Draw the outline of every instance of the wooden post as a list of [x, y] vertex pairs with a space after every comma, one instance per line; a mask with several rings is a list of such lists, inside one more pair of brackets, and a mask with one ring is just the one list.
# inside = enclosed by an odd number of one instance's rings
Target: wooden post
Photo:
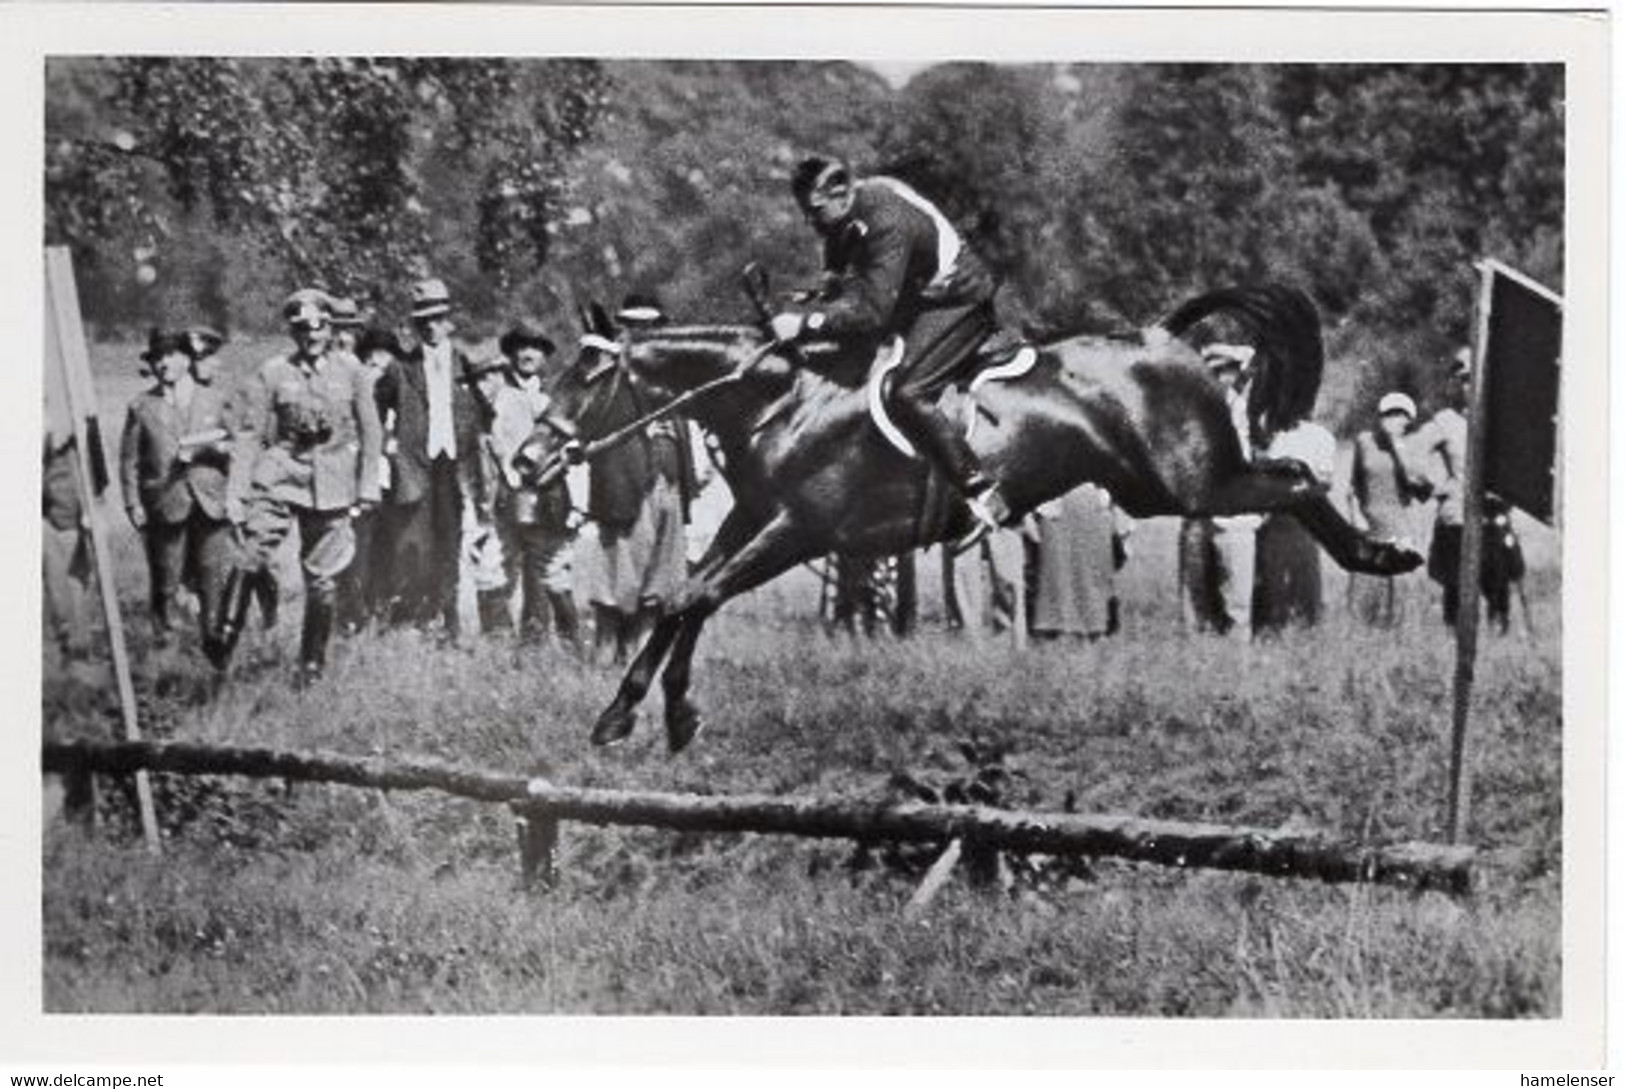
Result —
[[1487, 264], [1479, 263], [1481, 281], [1472, 358], [1470, 385], [1467, 408], [1467, 448], [1463, 473], [1463, 519], [1456, 628], [1457, 648], [1454, 684], [1448, 803], [1448, 843], [1462, 843], [1470, 813], [1473, 769], [1469, 730], [1477, 645], [1483, 530], [1483, 481], [1487, 435], [1485, 416], [1488, 377], [1485, 365], [1494, 274]]
[[515, 813], [521, 860], [521, 886], [528, 891], [539, 884], [544, 890], [556, 887], [555, 851], [558, 839], [559, 821], [552, 812], [544, 807], [516, 803], [511, 807]]
[[[94, 490], [86, 422], [97, 409], [92, 391], [87, 390], [89, 367], [70, 255], [66, 247], [46, 248], [47, 307], [46, 324], [47, 364], [62, 368], [78, 454], [83, 507], [92, 546], [100, 598], [108, 633], [126, 740], [141, 740], [135, 696], [116, 592], [112, 559]], [[161, 849], [150, 782], [146, 771], [137, 771], [135, 783], [143, 837], [149, 851], [157, 855]]]

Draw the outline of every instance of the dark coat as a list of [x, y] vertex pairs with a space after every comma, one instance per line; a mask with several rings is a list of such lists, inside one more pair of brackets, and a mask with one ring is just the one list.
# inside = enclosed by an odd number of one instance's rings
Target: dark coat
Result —
[[[376, 383], [374, 393], [380, 418], [394, 412], [393, 439], [395, 445], [390, 456], [391, 482], [388, 501], [399, 506], [419, 502], [427, 492], [431, 460], [428, 452], [429, 408], [423, 350], [420, 345], [413, 348], [403, 360], [391, 361]], [[452, 355], [452, 423], [458, 461], [463, 461], [477, 449], [479, 431], [479, 416], [472, 393], [461, 379], [466, 361], [463, 353], [454, 349]]]
[[[920, 313], [927, 310], [992, 302], [997, 284], [989, 271], [936, 208], [904, 184], [891, 178], [875, 177], [857, 182], [850, 216], [824, 240], [825, 301], [808, 314], [810, 332], [837, 338], [877, 338], [894, 333], [906, 333]], [[951, 268], [940, 267], [951, 253]]]
[[[698, 489], [692, 449], [686, 419], [668, 417], [669, 427], [659, 421], [650, 428], [665, 437], [656, 439], [645, 433], [600, 454], [591, 461], [588, 482], [588, 516], [602, 525], [618, 530], [629, 528], [636, 520], [643, 503], [653, 486], [658, 468], [657, 460], [662, 454], [656, 443], [663, 445], [677, 460], [676, 475], [686, 521], [690, 504]], [[629, 383], [622, 381], [614, 400], [606, 411], [606, 429], [618, 428], [641, 415], [645, 408]]]
[[189, 462], [181, 461], [181, 441], [184, 437], [228, 429], [229, 420], [226, 398], [215, 386], [195, 386], [185, 410], [169, 403], [157, 387], [140, 394], [130, 404], [122, 437], [120, 460], [120, 480], [126, 507], [132, 509], [139, 505], [150, 519], [164, 525], [185, 522], [196, 505], [211, 519], [224, 520], [231, 445], [229, 433], [206, 446], [196, 447]]

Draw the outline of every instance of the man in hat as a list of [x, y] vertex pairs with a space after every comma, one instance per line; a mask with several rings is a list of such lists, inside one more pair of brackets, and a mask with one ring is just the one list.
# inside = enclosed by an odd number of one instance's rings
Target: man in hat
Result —
[[358, 304], [351, 297], [330, 297], [330, 319], [332, 330], [332, 345], [334, 350], [357, 355], [358, 336], [364, 324]]
[[527, 642], [543, 638], [550, 613], [559, 638], [568, 649], [577, 647], [578, 628], [570, 575], [570, 502], [562, 478], [542, 486], [536, 478], [546, 455], [537, 458], [529, 446], [542, 428], [545, 446], [574, 437], [573, 427], [552, 417], [546, 392], [525, 383], [538, 379], [541, 365], [554, 349], [551, 339], [533, 322], [521, 321], [504, 333], [499, 342], [502, 354], [469, 364], [470, 381], [481, 412], [482, 425], [477, 456], [466, 460], [465, 486], [473, 494], [480, 527], [473, 563], [482, 631], [491, 632], [511, 629], [510, 605], [516, 584], [521, 594], [521, 634]]
[[[1414, 537], [1413, 514], [1416, 502], [1432, 494], [1422, 466], [1409, 449], [1408, 434], [1418, 414], [1414, 400], [1403, 392], [1393, 391], [1382, 395], [1377, 406], [1377, 427], [1356, 434], [1350, 481], [1351, 498], [1369, 533], [1387, 539], [1408, 540]], [[1398, 623], [1403, 609], [1394, 577], [1355, 576], [1351, 589], [1355, 612], [1369, 623], [1388, 628]]]
[[250, 449], [257, 451], [249, 473], [233, 473], [234, 514], [240, 524], [245, 553], [230, 585], [226, 618], [211, 651], [218, 665], [224, 665], [240, 632], [258, 580], [273, 578], [274, 554], [288, 532], [297, 526], [305, 592], [299, 675], [306, 684], [322, 675], [334, 620], [337, 579], [355, 557], [352, 511], [369, 507], [379, 500], [378, 467], [382, 439], [377, 413], [357, 360], [332, 348], [328, 296], [312, 288], [293, 292], [282, 307], [294, 348], [261, 364], [251, 388], [256, 419]]
[[[1255, 537], [1261, 518], [1256, 513], [1213, 518], [1183, 520], [1178, 544], [1182, 614], [1189, 629], [1208, 630], [1240, 639], [1250, 639], [1255, 565]], [[1209, 372], [1223, 389], [1231, 420], [1245, 457], [1252, 456], [1247, 404], [1254, 349], [1250, 346], [1215, 342], [1203, 348], [1202, 359]]]
[[374, 388], [379, 413], [394, 415], [393, 452], [390, 461], [391, 487], [385, 511], [386, 534], [392, 542], [392, 621], [425, 625], [438, 615], [442, 619], [444, 637], [454, 642], [460, 633], [457, 600], [462, 533], [475, 522], [471, 499], [463, 494], [458, 461], [472, 453], [477, 431], [474, 404], [462, 379], [467, 358], [452, 343], [451, 299], [443, 281], [431, 278], [413, 285], [411, 317], [417, 341], [400, 360], [388, 365]]
[[[355, 560], [341, 576], [338, 595], [338, 624], [342, 630], [353, 633], [382, 614], [392, 583], [390, 575], [391, 545], [382, 529], [382, 512], [379, 506], [358, 511], [351, 522], [357, 548]], [[362, 381], [376, 405], [376, 385], [389, 366], [404, 359], [405, 351], [395, 333], [380, 327], [368, 327], [356, 337], [353, 352], [362, 369]], [[386, 500], [390, 490], [389, 455], [394, 422], [391, 414], [380, 412], [380, 425], [384, 440], [384, 448], [378, 459], [380, 493]]]
[[774, 337], [787, 343], [803, 338], [878, 343], [895, 334], [904, 338], [904, 358], [892, 375], [886, 395], [892, 418], [913, 444], [966, 500], [974, 528], [955, 545], [962, 549], [1008, 520], [1009, 509], [995, 481], [986, 474], [958, 424], [940, 411], [935, 403], [945, 387], [964, 375], [982, 345], [998, 331], [993, 304], [996, 282], [939, 209], [910, 187], [888, 177], [854, 178], [845, 162], [815, 156], [802, 161], [793, 173], [791, 190], [804, 215], [822, 241], [826, 285], [808, 310], [781, 313], [772, 319]]
[[[1428, 575], [1441, 589], [1443, 619], [1447, 626], [1455, 625], [1460, 606], [1460, 569], [1465, 517], [1464, 468], [1468, 437], [1467, 409], [1470, 401], [1472, 374], [1472, 350], [1465, 345], [1456, 352], [1450, 364], [1444, 405], [1417, 431], [1413, 446], [1427, 460], [1426, 477], [1438, 502], [1427, 566]], [[1488, 617], [1504, 634], [1509, 629], [1511, 584], [1522, 579], [1524, 564], [1521, 547], [1511, 525], [1509, 508], [1499, 498], [1487, 493], [1484, 497], [1483, 550], [1481, 560], [1480, 588], [1485, 598]]]
[[[595, 524], [582, 553], [583, 585], [594, 610], [594, 655], [600, 660], [625, 661], [663, 609], [674, 600], [687, 580], [686, 523], [691, 500], [697, 489], [688, 426], [681, 416], [668, 416], [649, 425], [636, 439], [602, 452], [589, 466], [587, 514]], [[617, 313], [623, 337], [666, 324], [666, 314], [652, 295], [630, 295]], [[632, 403], [604, 407], [615, 418], [633, 418], [644, 411], [630, 382], [618, 384], [618, 396]], [[625, 367], [624, 353], [611, 351], [613, 366]]]
[[233, 455], [227, 400], [211, 381], [199, 383], [193, 375], [199, 361], [213, 354], [208, 342], [187, 332], [152, 330], [141, 360], [156, 383], [131, 402], [121, 440], [120, 483], [129, 520], [142, 537], [149, 573], [149, 607], [157, 641], [167, 643], [172, 635], [175, 603], [182, 585], [189, 583], [199, 591], [203, 629], [206, 634], [220, 615], [223, 581], [229, 568], [232, 543], [227, 511], [227, 479]]

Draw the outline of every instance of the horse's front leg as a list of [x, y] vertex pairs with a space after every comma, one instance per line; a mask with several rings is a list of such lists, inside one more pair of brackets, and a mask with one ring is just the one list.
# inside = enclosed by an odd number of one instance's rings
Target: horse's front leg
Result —
[[760, 530], [761, 521], [737, 506], [728, 513], [695, 573], [684, 590], [682, 599], [657, 620], [650, 634], [623, 676], [614, 699], [598, 718], [591, 735], [593, 745], [613, 745], [625, 740], [634, 731], [638, 706], [646, 695], [657, 671], [669, 652], [679, 632], [681, 614], [694, 595], [694, 586], [704, 573], [719, 566], [731, 555], [750, 541]]
[[662, 677], [669, 751], [675, 754], [687, 747], [703, 726], [702, 714], [688, 696], [694, 652], [706, 621], [726, 601], [761, 585], [823, 551], [812, 543], [804, 528], [794, 524], [788, 516], [780, 514], [743, 548], [691, 584], [695, 591], [680, 616], [681, 626]]

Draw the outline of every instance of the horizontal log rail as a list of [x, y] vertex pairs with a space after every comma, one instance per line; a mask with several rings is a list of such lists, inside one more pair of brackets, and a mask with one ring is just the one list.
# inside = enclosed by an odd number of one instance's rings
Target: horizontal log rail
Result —
[[808, 837], [973, 845], [1030, 854], [1107, 856], [1137, 862], [1345, 882], [1375, 883], [1464, 894], [1472, 890], [1472, 847], [1418, 843], [1361, 846], [1317, 834], [1095, 814], [1042, 814], [975, 806], [758, 795], [703, 795], [565, 787], [534, 778], [461, 769], [440, 763], [178, 743], [73, 741], [45, 743], [44, 771], [122, 774], [140, 770], [330, 782], [388, 790], [434, 790], [485, 802], [509, 804], [519, 818], [524, 876], [549, 881], [559, 822], [652, 827], [694, 832], [785, 834]]

